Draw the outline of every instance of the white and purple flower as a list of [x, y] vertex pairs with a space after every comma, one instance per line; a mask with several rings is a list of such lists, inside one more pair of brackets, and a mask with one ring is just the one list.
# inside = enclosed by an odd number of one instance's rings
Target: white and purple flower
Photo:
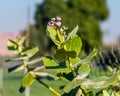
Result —
[[61, 20], [61, 16], [57, 16], [56, 18], [59, 22]]
[[60, 29], [61, 33], [63, 30], [63, 32], [67, 30], [69, 28], [65, 26], [60, 26], [62, 25], [61, 20], [62, 20], [61, 16], [56, 16], [56, 18], [51, 18], [51, 21], [48, 22], [48, 25], [51, 26], [52, 26], [56, 29]]
[[55, 28], [59, 28], [61, 25], [61, 21], [60, 23], [61, 17], [60, 16], [56, 16], [56, 18], [51, 18], [51, 22], [50, 20], [48, 23], [49, 26], [53, 26]]

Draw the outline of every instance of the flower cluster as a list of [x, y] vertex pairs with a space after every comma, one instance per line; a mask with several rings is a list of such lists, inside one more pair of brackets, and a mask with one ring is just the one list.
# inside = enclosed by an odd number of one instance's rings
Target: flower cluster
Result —
[[61, 20], [61, 16], [56, 16], [56, 18], [51, 18], [51, 21], [48, 22], [49, 27], [50, 26], [52, 26], [56, 29], [60, 29], [61, 32], [63, 32], [67, 30], [68, 28], [69, 27], [61, 26], [62, 25]]
[[58, 16], [55, 18], [51, 18], [51, 22], [50, 20], [48, 23], [49, 26], [53, 26], [55, 28], [59, 28], [61, 25], [61, 18], [62, 17]]

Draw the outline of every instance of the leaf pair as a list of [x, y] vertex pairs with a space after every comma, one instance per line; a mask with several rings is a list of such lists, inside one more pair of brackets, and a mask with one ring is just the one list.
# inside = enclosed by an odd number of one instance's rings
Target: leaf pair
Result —
[[47, 69], [51, 69], [58, 72], [69, 72], [69, 69], [65, 63], [62, 63], [58, 62], [53, 58], [49, 56], [45, 57], [42, 57], [42, 60], [44, 65]]
[[62, 35], [60, 31], [58, 30], [60, 29], [56, 29], [52, 26], [47, 26], [47, 37], [48, 35], [51, 39], [58, 47], [59, 48], [63, 47], [65, 44], [75, 36], [78, 30], [78, 26], [75, 27], [72, 32], [70, 32], [66, 38], [63, 33]]
[[[30, 66], [35, 64], [41, 61], [41, 58], [37, 58], [31, 61], [27, 62], [24, 64], [17, 65], [8, 69], [8, 72], [12, 72], [12, 73], [21, 71], [27, 68], [27, 66]], [[12, 58], [12, 60], [13, 60], [13, 59]]]
[[23, 47], [23, 43], [24, 43], [26, 38], [25, 37], [24, 35], [22, 38], [17, 39], [17, 41], [9, 40], [7, 44], [8, 50], [15, 54], [19, 54], [21, 51]]

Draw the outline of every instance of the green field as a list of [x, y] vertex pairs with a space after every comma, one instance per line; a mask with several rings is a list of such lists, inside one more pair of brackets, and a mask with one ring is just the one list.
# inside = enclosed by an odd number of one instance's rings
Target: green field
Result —
[[[7, 73], [7, 71], [4, 71], [3, 86], [3, 96], [24, 96], [24, 93], [20, 94], [22, 93], [18, 93], [20, 92], [18, 91], [20, 87], [20, 83], [23, 75], [22, 71], [21, 73]], [[35, 83], [30, 87], [30, 96], [55, 96], [54, 94], [50, 92], [42, 85], [36, 81], [37, 82], [33, 82]], [[61, 85], [63, 85], [66, 83], [59, 80], [57, 81], [52, 81], [42, 80], [45, 82], [50, 86], [53, 86], [51, 87], [55, 89], [62, 94], [62, 90], [59, 89], [60, 84]]]

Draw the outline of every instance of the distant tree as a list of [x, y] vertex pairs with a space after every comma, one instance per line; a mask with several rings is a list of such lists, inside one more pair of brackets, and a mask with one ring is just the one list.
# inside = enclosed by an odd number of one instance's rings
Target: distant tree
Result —
[[[72, 30], [76, 25], [79, 25], [79, 29], [78, 34], [81, 38], [83, 42], [83, 47], [84, 47], [86, 52], [90, 51], [87, 49], [100, 46], [101, 43], [102, 45], [102, 36], [103, 36], [102, 32], [100, 28], [100, 22], [106, 20], [108, 16], [109, 13], [108, 10], [106, 3], [106, 0], [94, 0], [96, 1], [90, 0], [44, 0], [42, 4], [38, 4], [36, 8], [35, 19], [37, 28], [41, 31], [34, 33], [31, 34], [41, 34], [44, 38], [46, 30], [46, 28], [45, 28], [48, 21], [51, 17], [55, 17], [56, 15], [60, 15], [63, 19], [63, 21], [64, 25], [68, 25], [69, 29], [68, 32]], [[45, 39], [49, 42], [47, 46], [50, 49], [51, 46], [48, 45], [52, 45], [52, 42], [47, 39]], [[36, 41], [37, 38], [36, 37], [31, 41]]]

